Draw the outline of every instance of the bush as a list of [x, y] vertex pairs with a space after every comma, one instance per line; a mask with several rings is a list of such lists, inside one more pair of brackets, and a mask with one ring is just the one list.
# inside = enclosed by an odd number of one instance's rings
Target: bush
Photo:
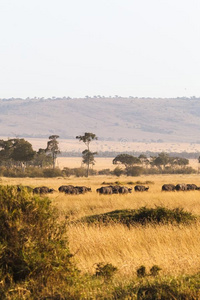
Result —
[[105, 281], [108, 281], [112, 279], [117, 270], [117, 268], [111, 264], [98, 263], [96, 268], [96, 272], [95, 274], [96, 276], [100, 276], [103, 277]]
[[[0, 275], [1, 289], [3, 286], [3, 292], [6, 296], [0, 299], [10, 299], [8, 296], [8, 290], [18, 291], [17, 286], [23, 286], [25, 291], [30, 295], [34, 295], [35, 299], [44, 299], [44, 294], [48, 289], [48, 295], [61, 295], [63, 287], [65, 286], [65, 293], [67, 293], [67, 288], [71, 283], [77, 272], [71, 261], [72, 256], [69, 251], [68, 242], [66, 236], [66, 223], [58, 224], [58, 213], [56, 209], [52, 207], [49, 199], [44, 197], [34, 196], [23, 189], [19, 194], [16, 187], [10, 186], [0, 186]], [[21, 299], [16, 296], [11, 299]]]
[[200, 291], [199, 287], [200, 281], [200, 274], [197, 275], [186, 277], [163, 279], [155, 279], [151, 280], [147, 279], [140, 280], [140, 282], [134, 282], [126, 286], [120, 286], [116, 288], [112, 295], [112, 299], [126, 299], [149, 300], [195, 300], [200, 299]]
[[110, 175], [111, 174], [111, 170], [109, 169], [103, 169], [99, 171], [98, 174], [101, 175]]
[[151, 208], [142, 207], [142, 208], [135, 210], [118, 210], [102, 214], [90, 216], [83, 218], [82, 220], [90, 224], [93, 223], [101, 223], [108, 224], [111, 222], [120, 223], [125, 225], [129, 227], [129, 226], [137, 224], [145, 225], [150, 223], [155, 224], [189, 224], [195, 221], [196, 217], [190, 213], [186, 212], [182, 209], [178, 208], [174, 209], [168, 209], [163, 207]]
[[159, 266], [155, 265], [151, 267], [153, 268], [150, 269], [150, 275], [152, 276], [156, 276], [160, 273], [158, 272], [162, 270]]
[[146, 274], [146, 270], [145, 266], [141, 265], [143, 266], [140, 266], [137, 270], [137, 277], [140, 277], [138, 278], [143, 277], [144, 277], [148, 274]]
[[61, 170], [57, 168], [55, 169], [44, 169], [43, 172], [43, 176], [48, 178], [48, 177], [52, 178], [50, 177], [61, 177], [63, 175]]
[[127, 167], [126, 170], [126, 175], [129, 176], [139, 176], [145, 173], [145, 169], [139, 166], [133, 166], [131, 167]]
[[116, 176], [119, 177], [124, 174], [124, 170], [119, 167], [116, 167], [113, 171], [112, 173], [114, 173], [112, 174]]

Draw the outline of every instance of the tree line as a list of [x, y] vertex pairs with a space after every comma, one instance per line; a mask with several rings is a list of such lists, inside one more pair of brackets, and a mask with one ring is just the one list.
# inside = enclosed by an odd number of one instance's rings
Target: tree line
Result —
[[[7, 170], [15, 170], [19, 169], [24, 173], [33, 172], [39, 176], [46, 174], [46, 177], [57, 176], [69, 176], [73, 175], [78, 176], [101, 175], [114, 175], [118, 176], [122, 175], [133, 176], [137, 176], [143, 174], [156, 174], [187, 173], [195, 173], [196, 171], [189, 166], [189, 159], [176, 156], [171, 156], [167, 153], [163, 152], [153, 156], [148, 157], [144, 154], [140, 154], [138, 157], [133, 155], [127, 154], [126, 153], [117, 155], [113, 160], [113, 164], [117, 167], [112, 171], [108, 169], [102, 170], [98, 172], [92, 169], [95, 164], [95, 156], [99, 153], [90, 151], [90, 146], [91, 142], [98, 139], [95, 134], [86, 132], [84, 135], [79, 135], [75, 138], [86, 145], [86, 149], [82, 153], [82, 163], [84, 167], [71, 169], [66, 167], [62, 171], [56, 168], [56, 158], [61, 152], [59, 146], [59, 135], [50, 135], [45, 149], [40, 148], [38, 151], [34, 151], [31, 143], [22, 138], [14, 138], [6, 140], [0, 139], [0, 166], [2, 171], [5, 166], [7, 171], [2, 174], [12, 174]], [[44, 169], [44, 174], [40, 172], [36, 172], [36, 169]]]

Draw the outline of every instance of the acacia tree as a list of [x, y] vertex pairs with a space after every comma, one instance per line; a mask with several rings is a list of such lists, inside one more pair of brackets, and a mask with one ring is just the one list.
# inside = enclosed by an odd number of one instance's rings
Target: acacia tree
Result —
[[94, 133], [87, 133], [87, 132], [82, 136], [76, 136], [76, 139], [80, 139], [78, 140], [81, 141], [87, 146], [87, 149], [82, 152], [83, 163], [87, 165], [87, 178], [89, 175], [89, 169], [90, 165], [94, 165], [95, 164], [94, 155], [98, 154], [96, 153], [98, 152], [91, 152], [90, 149], [90, 144], [93, 140], [97, 140], [98, 139]]
[[120, 154], [116, 156], [113, 160], [113, 164], [119, 164], [119, 163], [124, 165], [126, 168], [132, 166], [136, 164], [141, 164], [141, 163], [140, 159], [131, 155], [127, 154]]
[[59, 145], [58, 147], [59, 142], [56, 140], [60, 137], [57, 135], [51, 135], [53, 136], [49, 136], [49, 141], [47, 143], [47, 147], [45, 151], [48, 152], [50, 152], [52, 156], [53, 162], [53, 169], [55, 169], [56, 160], [57, 156], [60, 152]]

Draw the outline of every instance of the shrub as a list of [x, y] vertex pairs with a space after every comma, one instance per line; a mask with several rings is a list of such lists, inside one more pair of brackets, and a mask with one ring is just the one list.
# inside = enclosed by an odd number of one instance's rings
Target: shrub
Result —
[[[68, 242], [66, 236], [66, 223], [58, 224], [58, 213], [56, 209], [52, 207], [49, 199], [44, 197], [34, 196], [23, 189], [19, 194], [16, 187], [10, 186], [0, 186], [0, 280], [1, 284], [4, 288], [5, 299], [9, 299], [7, 292], [11, 290], [18, 290], [17, 286], [23, 286], [27, 293], [34, 295], [35, 299], [42, 299], [48, 289], [48, 295], [52, 296], [56, 294], [62, 295], [62, 287], [64, 287], [67, 294], [67, 286], [72, 283], [72, 278], [74, 278], [77, 272], [71, 261], [72, 256], [69, 251]], [[13, 299], [21, 299], [13, 296]]]
[[64, 168], [63, 168], [62, 172], [63, 176], [70, 177], [72, 174], [72, 172], [70, 168], [66, 167]]
[[124, 170], [119, 167], [116, 167], [113, 171], [112, 173], [114, 173], [112, 174], [116, 176], [119, 177], [124, 174]]
[[103, 277], [105, 281], [107, 281], [111, 280], [115, 273], [116, 273], [117, 269], [116, 267], [111, 264], [107, 263], [107, 264], [102, 263], [98, 263], [96, 268], [96, 272], [95, 275], [97, 276], [101, 276]]
[[43, 176], [48, 178], [49, 177], [61, 177], [63, 175], [61, 170], [57, 168], [55, 169], [44, 169], [43, 172]]
[[145, 173], [145, 169], [139, 166], [133, 166], [131, 167], [127, 167], [126, 170], [126, 175], [129, 176], [139, 176]]
[[114, 291], [111, 299], [126, 299], [149, 300], [195, 300], [200, 299], [200, 291], [199, 287], [200, 281], [200, 273], [192, 276], [176, 278], [162, 279], [161, 278], [157, 279], [150, 280], [146, 278], [139, 282], [134, 282], [128, 285], [124, 286], [120, 286], [116, 287]]
[[156, 276], [160, 273], [158, 272], [162, 270], [159, 266], [155, 265], [151, 267], [153, 268], [150, 269], [150, 275], [152, 276]]
[[110, 175], [111, 174], [111, 170], [109, 169], [103, 169], [99, 171], [98, 174], [101, 175]]
[[143, 266], [141, 266], [136, 270], [137, 272], [137, 277], [144, 277], [148, 274], [146, 274], [146, 270], [145, 266], [141, 265]]
[[196, 216], [195, 216], [188, 212], [186, 212], [182, 209], [178, 208], [174, 209], [168, 209], [163, 207], [149, 208], [143, 207], [136, 210], [117, 210], [110, 212], [102, 214], [90, 216], [83, 218], [82, 220], [88, 223], [99, 223], [109, 224], [110, 222], [114, 222], [123, 224], [129, 227], [129, 226], [137, 224], [145, 225], [149, 223], [156, 224], [189, 224], [196, 220]]

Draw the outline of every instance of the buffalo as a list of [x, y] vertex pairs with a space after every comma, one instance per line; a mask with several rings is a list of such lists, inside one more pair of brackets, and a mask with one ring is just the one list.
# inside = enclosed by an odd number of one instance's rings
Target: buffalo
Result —
[[53, 193], [54, 191], [55, 190], [51, 188], [51, 189], [47, 187], [43, 186], [44, 187], [37, 187], [33, 189], [33, 194], [42, 194]]
[[91, 188], [83, 186], [79, 186], [67, 185], [63, 185], [58, 188], [59, 192], [65, 192], [65, 194], [83, 194], [89, 191], [91, 191]]
[[187, 184], [177, 184], [175, 188], [177, 192], [178, 191], [187, 191]]
[[64, 192], [74, 187], [73, 185], [63, 185], [58, 188], [59, 192]]
[[193, 184], [187, 184], [187, 190], [190, 190], [188, 191], [193, 190], [197, 190], [198, 189], [197, 185]]
[[123, 186], [119, 186], [115, 185], [117, 186], [107, 186], [99, 188], [96, 191], [100, 194], [125, 194], [130, 193], [132, 192], [132, 188], [128, 188]]
[[124, 187], [125, 186], [121, 187], [120, 186], [119, 192], [120, 194], [124, 194], [131, 193], [132, 192], [132, 188]]
[[175, 191], [176, 187], [174, 184], [164, 184], [162, 187], [162, 191]]
[[111, 186], [106, 186], [104, 187], [98, 188], [96, 191], [100, 194], [113, 194], [113, 191]]
[[77, 188], [80, 194], [83, 194], [87, 192], [91, 192], [91, 188], [84, 186], [78, 186], [74, 187]]
[[136, 185], [134, 188], [134, 189], [136, 192], [140, 191], [141, 192], [150, 190], [149, 189], [149, 187], [146, 187], [142, 185]]

